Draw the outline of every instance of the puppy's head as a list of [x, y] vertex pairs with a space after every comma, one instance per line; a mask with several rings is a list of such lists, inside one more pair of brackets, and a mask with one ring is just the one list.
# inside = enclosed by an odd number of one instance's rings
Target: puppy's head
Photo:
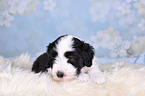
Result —
[[39, 72], [43, 72], [47, 70], [49, 68], [51, 68], [51, 73], [54, 79], [58, 81], [65, 81], [75, 79], [80, 73], [82, 68], [85, 67], [91, 67], [92, 63], [92, 58], [93, 60], [94, 54], [93, 47], [86, 43], [85, 43], [77, 38], [73, 36], [69, 35], [65, 35], [58, 38], [53, 42], [49, 44], [48, 48], [46, 53], [43, 54], [39, 57], [37, 59], [34, 63], [32, 70], [32, 71]]

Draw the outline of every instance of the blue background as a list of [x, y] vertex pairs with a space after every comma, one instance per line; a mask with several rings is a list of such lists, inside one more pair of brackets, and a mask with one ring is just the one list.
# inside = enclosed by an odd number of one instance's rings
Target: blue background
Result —
[[[17, 56], [24, 52], [28, 52], [33, 57], [37, 56], [46, 51], [46, 47], [49, 43], [53, 41], [59, 36], [66, 34], [70, 34], [80, 38], [82, 40], [94, 46], [96, 54], [96, 56], [102, 58], [131, 57], [137, 56], [143, 52], [145, 52], [145, 0], [0, 0], [0, 55], [7, 57], [12, 57]], [[4, 15], [5, 11], [8, 14]], [[4, 20], [4, 16], [6, 17]]]

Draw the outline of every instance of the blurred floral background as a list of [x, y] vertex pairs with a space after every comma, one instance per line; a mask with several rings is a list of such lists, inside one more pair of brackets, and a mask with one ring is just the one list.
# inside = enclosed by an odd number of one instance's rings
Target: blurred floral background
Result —
[[58, 36], [66, 34], [70, 34], [80, 38], [84, 41], [94, 46], [96, 52], [96, 56], [103, 58], [132, 57], [137, 56], [145, 51], [145, 0], [0, 0], [0, 55], [7, 57], [13, 57], [19, 55], [24, 52], [30, 53], [33, 57], [37, 56], [41, 53], [46, 51], [46, 46], [51, 42], [55, 40]]

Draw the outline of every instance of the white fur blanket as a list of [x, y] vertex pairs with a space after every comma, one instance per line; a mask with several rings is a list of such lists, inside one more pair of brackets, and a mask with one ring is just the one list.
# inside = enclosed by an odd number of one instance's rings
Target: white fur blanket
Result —
[[137, 64], [132, 64], [125, 62], [118, 62], [107, 64], [103, 64], [99, 67], [103, 70], [107, 80], [104, 84], [99, 85], [95, 84], [90, 81], [88, 82], [84, 82], [77, 80], [66, 82], [56, 82], [47, 74], [35, 74], [31, 72], [32, 60], [31, 60], [29, 55], [25, 54], [27, 55], [22, 55], [14, 59], [8, 60], [7, 60], [2, 57], [0, 57], [0, 96], [145, 96], [145, 66]]

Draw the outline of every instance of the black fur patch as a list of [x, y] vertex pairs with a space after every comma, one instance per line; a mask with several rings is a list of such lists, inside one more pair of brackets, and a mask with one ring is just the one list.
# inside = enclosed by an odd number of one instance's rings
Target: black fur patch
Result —
[[62, 36], [61, 36], [51, 43], [50, 43], [48, 47], [47, 45], [47, 51], [48, 52], [44, 53], [37, 58], [33, 65], [32, 70], [33, 71], [36, 73], [42, 72], [46, 72], [48, 68], [52, 67], [51, 68], [53, 67], [53, 65], [55, 58], [58, 54], [54, 49], [56, 47], [56, 43], [57, 44], [59, 39], [65, 36], [66, 36], [68, 35], [64, 35]]
[[77, 72], [75, 73], [80, 74], [80, 68], [81, 70], [83, 66], [84, 68], [83, 61], [83, 60], [80, 56], [76, 51], [69, 51], [65, 53], [65, 57], [69, 59], [68, 60], [67, 62], [71, 64], [76, 68], [77, 68]]
[[78, 53], [83, 60], [83, 65], [89, 67], [93, 66], [92, 65], [92, 60], [94, 56], [94, 48], [90, 45], [88, 43], [84, 43], [84, 41], [80, 41], [79, 39], [75, 38], [73, 38], [74, 44], [73, 43], [73, 48], [75, 48], [76, 53]]
[[78, 40], [80, 39], [74, 38], [73, 39], [73, 47], [75, 50], [76, 51], [71, 51], [67, 52], [64, 54], [66, 58], [67, 56], [68, 60], [67, 62], [72, 64], [76, 69], [77, 67], [77, 72], [75, 72], [79, 75], [80, 74], [80, 70], [85, 66], [90, 67], [92, 66], [92, 60], [94, 56], [94, 50], [93, 52], [94, 48], [87, 43], [83, 43], [85, 42]]

